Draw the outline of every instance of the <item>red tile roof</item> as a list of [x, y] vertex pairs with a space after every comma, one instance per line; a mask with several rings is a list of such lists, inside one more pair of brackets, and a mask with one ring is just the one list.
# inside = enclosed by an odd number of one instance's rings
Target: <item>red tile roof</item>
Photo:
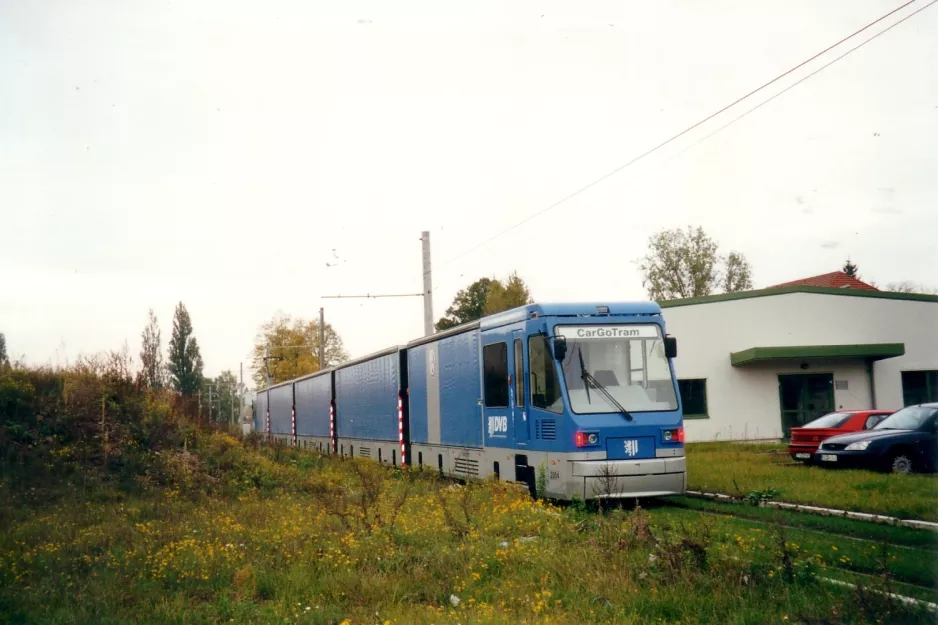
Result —
[[829, 273], [807, 278], [775, 285], [766, 288], [775, 288], [795, 286], [805, 286], [835, 288], [847, 288], [871, 291], [877, 291], [878, 289], [871, 285], [852, 277], [841, 271], [837, 271]]

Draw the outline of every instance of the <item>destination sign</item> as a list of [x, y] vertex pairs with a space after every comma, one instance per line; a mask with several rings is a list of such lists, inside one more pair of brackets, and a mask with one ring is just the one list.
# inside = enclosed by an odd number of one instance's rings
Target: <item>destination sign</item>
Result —
[[621, 325], [605, 326], [594, 325], [584, 326], [558, 326], [555, 331], [559, 336], [563, 336], [568, 340], [622, 339], [643, 338], [660, 338], [659, 326], [647, 324], [619, 324]]

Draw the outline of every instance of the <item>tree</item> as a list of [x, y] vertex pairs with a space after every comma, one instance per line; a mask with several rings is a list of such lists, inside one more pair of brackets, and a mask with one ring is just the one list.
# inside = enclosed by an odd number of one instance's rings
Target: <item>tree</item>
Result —
[[140, 376], [144, 384], [151, 389], [161, 389], [164, 384], [164, 370], [161, 347], [161, 334], [154, 311], [150, 308], [148, 322], [142, 333], [142, 345], [140, 355], [142, 366]]
[[[271, 383], [275, 384], [321, 370], [318, 360], [319, 342], [319, 321], [308, 321], [300, 318], [294, 319], [285, 315], [279, 315], [262, 326], [260, 336], [254, 347], [252, 361], [254, 371], [253, 378], [258, 388], [267, 387], [266, 369], [269, 365]], [[332, 326], [326, 322], [324, 329], [324, 344], [325, 367], [332, 366], [345, 362], [348, 358], [341, 338]], [[265, 366], [265, 357], [269, 350], [270, 359]]]
[[732, 252], [727, 255], [725, 262], [725, 266], [722, 283], [722, 290], [727, 293], [750, 290], [754, 287], [751, 278], [751, 268], [747, 260], [740, 254], [736, 252]]
[[217, 421], [230, 421], [234, 413], [235, 423], [240, 417], [240, 397], [237, 378], [232, 371], [226, 370], [214, 379], [207, 382], [212, 390], [212, 414]]
[[435, 324], [436, 330], [441, 331], [479, 319], [485, 314], [484, 309], [493, 280], [488, 278], [481, 278], [470, 285], [465, 289], [459, 291], [443, 317]]
[[190, 397], [196, 394], [201, 388], [203, 363], [197, 341], [193, 335], [193, 329], [190, 316], [184, 304], [180, 301], [175, 310], [172, 334], [169, 346], [169, 363], [168, 367], [173, 387], [185, 397]]
[[5, 335], [2, 333], [0, 333], [0, 366], [8, 364], [8, 358], [6, 346]]
[[916, 283], [911, 281], [903, 281], [897, 283], [893, 282], [886, 285], [884, 290], [889, 292], [906, 293], [914, 293], [930, 295], [938, 295], [938, 288], [934, 287], [929, 287], [923, 284]]
[[480, 319], [484, 316], [518, 307], [532, 302], [529, 288], [514, 271], [504, 284], [497, 279], [481, 278], [458, 292], [444, 316], [434, 325], [438, 332]]
[[843, 267], [842, 271], [849, 276], [859, 280], [860, 278], [858, 271], [858, 266], [852, 263], [849, 258], [848, 258]]
[[712, 294], [716, 291], [733, 292], [752, 288], [751, 267], [743, 255], [733, 251], [726, 257], [718, 255], [718, 243], [708, 236], [701, 227], [689, 227], [685, 231], [678, 229], [664, 230], [651, 236], [649, 240], [649, 251], [641, 261], [640, 269], [643, 275], [643, 284], [650, 298], [657, 301], [704, 296]]
[[529, 289], [522, 279], [514, 271], [509, 277], [507, 283], [503, 285], [499, 280], [492, 281], [483, 309], [484, 315], [489, 315], [519, 307], [533, 302]]

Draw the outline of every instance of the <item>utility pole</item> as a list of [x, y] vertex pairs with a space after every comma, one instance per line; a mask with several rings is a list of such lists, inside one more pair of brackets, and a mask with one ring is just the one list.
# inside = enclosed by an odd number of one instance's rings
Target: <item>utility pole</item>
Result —
[[425, 337], [433, 334], [434, 330], [433, 317], [432, 294], [431, 256], [430, 239], [430, 235], [429, 231], [423, 231], [421, 236], [422, 246], [423, 272], [424, 321], [424, 329]]
[[363, 295], [322, 295], [322, 299], [336, 299], [349, 298], [366, 299], [412, 297], [424, 297], [424, 332], [427, 336], [434, 333], [432, 294], [431, 260], [430, 251], [430, 231], [423, 231], [421, 236], [423, 265], [423, 293], [387, 294], [373, 294], [367, 293]]
[[323, 371], [326, 367], [325, 358], [325, 347], [324, 310], [321, 306], [319, 310], [319, 369]]
[[270, 346], [268, 342], [265, 346], [265, 355], [264, 359], [266, 379], [266, 386], [269, 387], [271, 386], [271, 376], [269, 364], [270, 358]]

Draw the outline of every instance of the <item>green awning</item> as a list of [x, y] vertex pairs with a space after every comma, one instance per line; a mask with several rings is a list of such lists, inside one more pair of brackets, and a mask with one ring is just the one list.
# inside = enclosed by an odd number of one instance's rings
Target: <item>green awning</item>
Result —
[[801, 359], [831, 359], [854, 358], [876, 360], [900, 356], [904, 355], [905, 351], [904, 343], [879, 343], [871, 344], [823, 345], [799, 346], [754, 347], [730, 354], [731, 364], [737, 366], [766, 361]]

